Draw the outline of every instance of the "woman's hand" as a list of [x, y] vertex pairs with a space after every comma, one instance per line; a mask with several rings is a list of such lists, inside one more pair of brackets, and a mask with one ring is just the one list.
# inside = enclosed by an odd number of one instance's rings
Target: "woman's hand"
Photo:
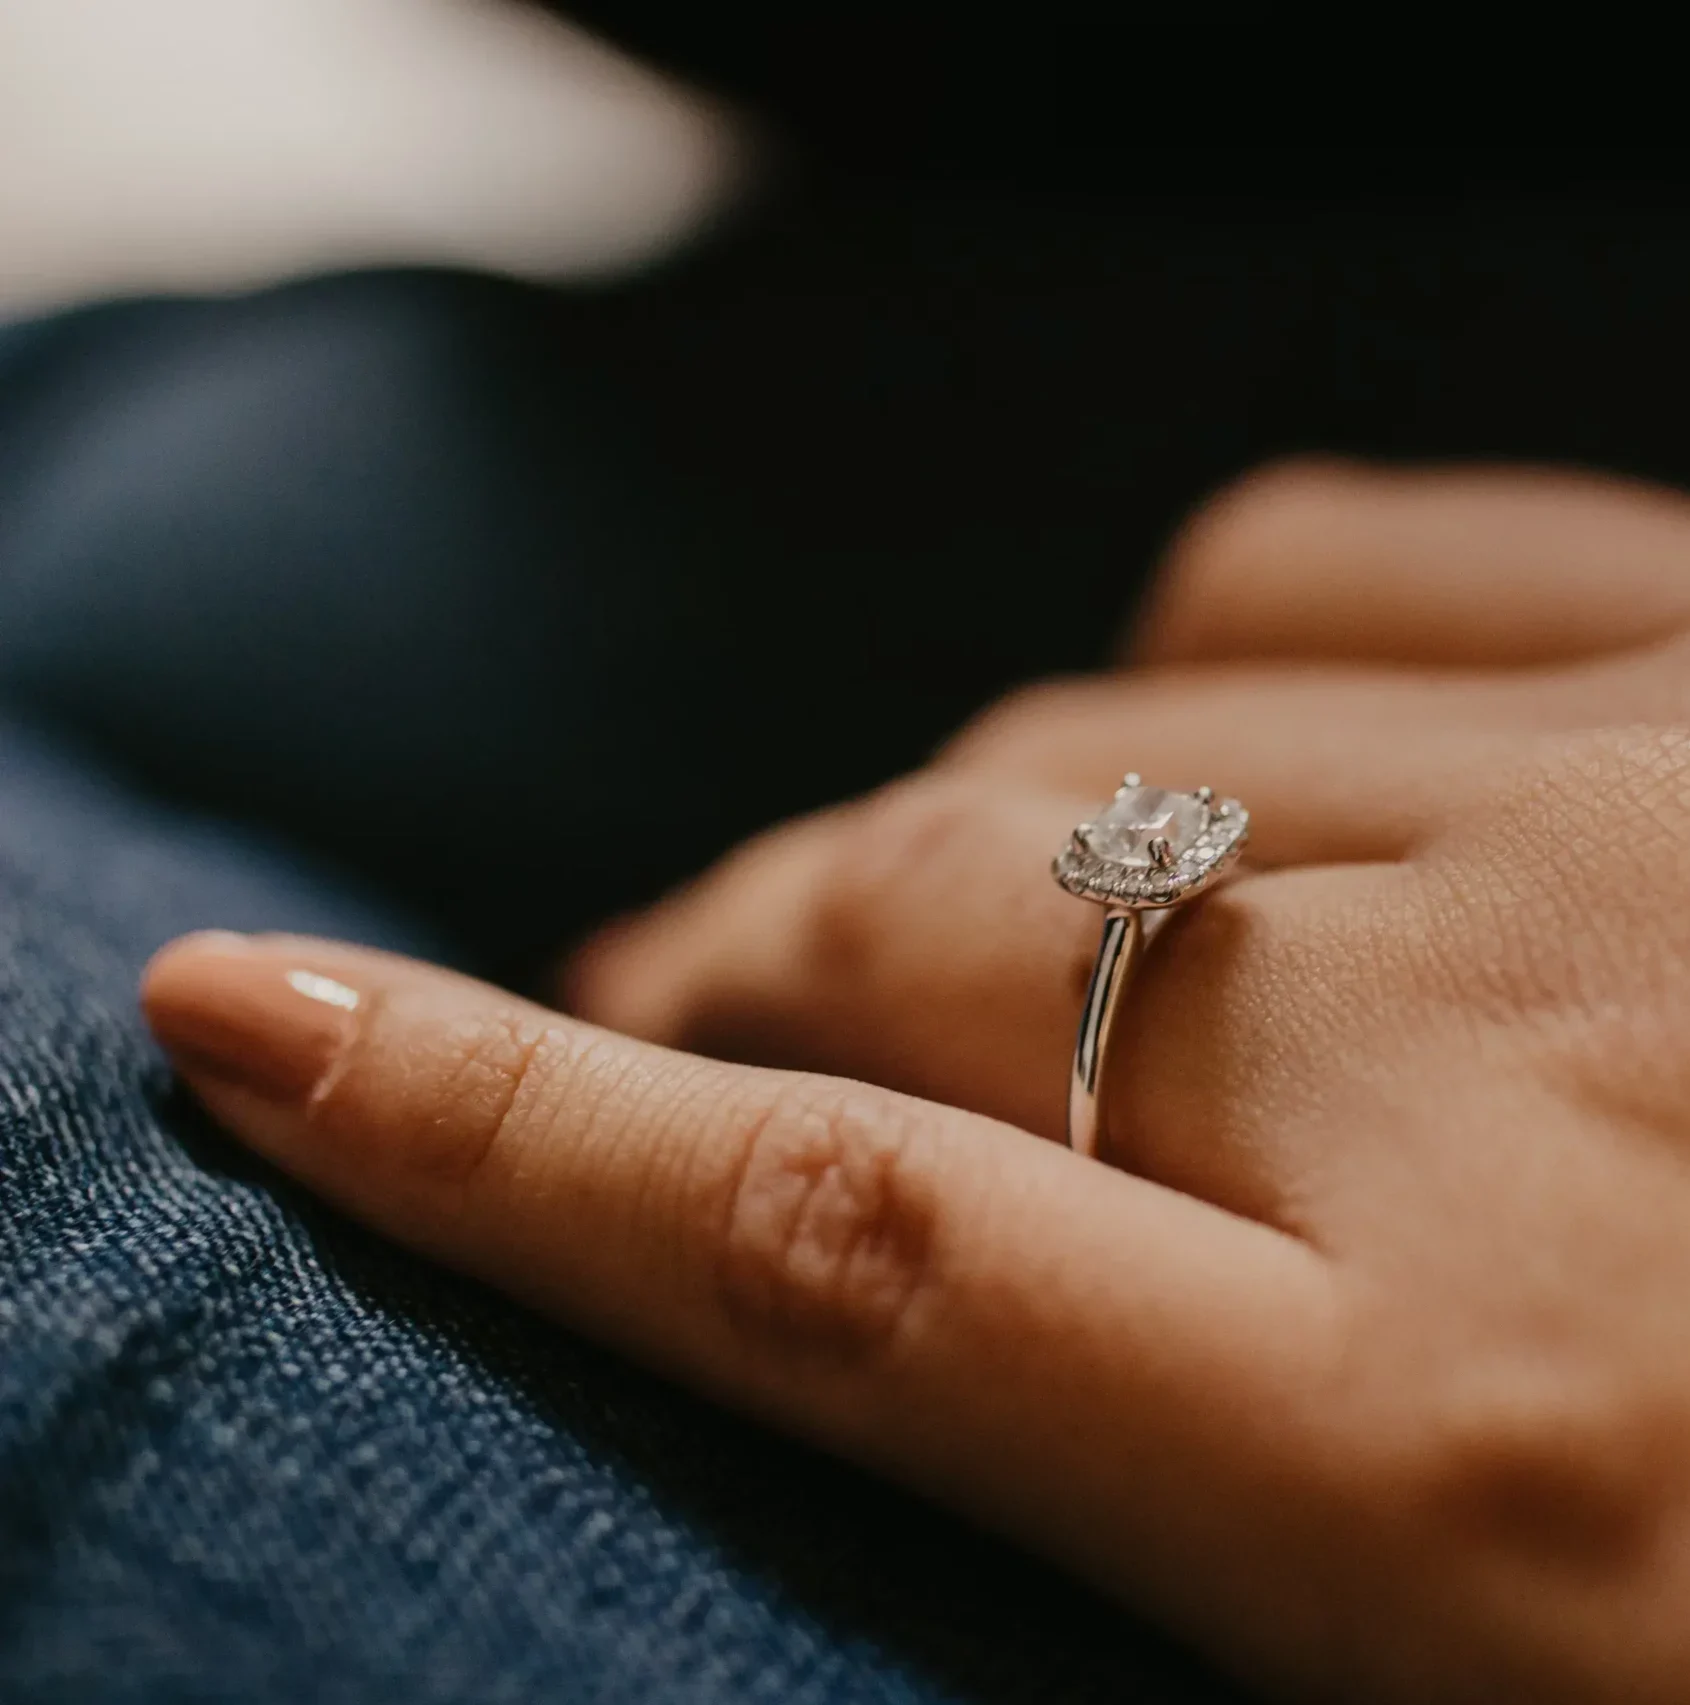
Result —
[[[1150, 645], [1159, 667], [1137, 678], [1040, 690], [992, 714], [922, 779], [768, 839], [679, 900], [599, 944], [576, 981], [591, 1014], [666, 1041], [819, 1066], [898, 1089], [710, 1061], [608, 1033], [425, 967], [320, 942], [190, 938], [149, 972], [147, 1010], [189, 1080], [228, 1128], [371, 1224], [772, 1420], [891, 1473], [1038, 1547], [1173, 1624], [1227, 1663], [1310, 1695], [1388, 1701], [1681, 1701], [1690, 1669], [1690, 694], [1690, 518], [1677, 500], [1589, 481], [1367, 476], [1305, 469], [1259, 481], [1223, 502], [1183, 541]], [[1177, 918], [1146, 958], [1112, 1064], [1116, 1172], [1022, 1135], [1059, 1127], [1070, 1036], [1098, 920], [1045, 874], [1061, 837], [1127, 765], [1172, 786], [1209, 782], [1251, 805], [1258, 869]]]

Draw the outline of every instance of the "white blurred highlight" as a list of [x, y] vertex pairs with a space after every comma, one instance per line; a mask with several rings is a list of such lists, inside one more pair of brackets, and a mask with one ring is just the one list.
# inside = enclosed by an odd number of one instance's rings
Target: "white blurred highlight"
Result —
[[681, 241], [733, 193], [743, 149], [734, 123], [718, 108], [548, 16], [506, 0], [0, 0], [0, 311], [157, 289], [220, 290], [333, 267], [411, 262], [472, 265], [541, 278], [601, 275], [637, 266]]

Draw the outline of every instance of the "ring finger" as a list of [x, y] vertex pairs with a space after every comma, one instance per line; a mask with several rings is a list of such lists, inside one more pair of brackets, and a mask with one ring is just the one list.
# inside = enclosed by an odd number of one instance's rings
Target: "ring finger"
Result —
[[1208, 785], [1245, 801], [1252, 811], [1250, 859], [1257, 867], [1398, 860], [1449, 819], [1452, 789], [1513, 761], [1523, 739], [1586, 713], [1561, 674], [1521, 675], [1272, 665], [1164, 670], [1147, 676], [1087, 678], [1029, 687], [988, 712], [945, 749], [938, 766], [1094, 798], [1116, 785], [1125, 764], [1171, 786]]
[[[572, 1005], [595, 1022], [694, 1051], [856, 1076], [1060, 1137], [1065, 1114], [1068, 1053], [1098, 940], [1100, 910], [1064, 894], [1046, 874], [1051, 852], [1086, 811], [1074, 797], [1018, 790], [961, 774], [922, 777], [863, 803], [777, 832], [682, 896], [595, 944], [576, 967]], [[1295, 1128], [1295, 1100], [1319, 1089], [1297, 1061], [1324, 1057], [1315, 1038], [1343, 1033], [1346, 1012], [1373, 1004], [1380, 963], [1365, 947], [1380, 917], [1380, 893], [1402, 874], [1377, 867], [1326, 867], [1245, 877], [1178, 917], [1141, 966], [1104, 1084], [1105, 1157], [1169, 1186], [1270, 1223], [1283, 1224], [1305, 1163], [1268, 1134]], [[1288, 977], [1306, 992], [1283, 1011], [1273, 995]]]

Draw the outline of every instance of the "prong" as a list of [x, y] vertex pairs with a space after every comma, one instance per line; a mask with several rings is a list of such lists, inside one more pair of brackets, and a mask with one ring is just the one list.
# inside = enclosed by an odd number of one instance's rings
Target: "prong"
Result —
[[1212, 787], [1205, 785], [1194, 790], [1194, 794], [1198, 801], [1206, 807], [1212, 807], [1215, 799], [1215, 794]]
[[1121, 791], [1139, 788], [1142, 784], [1142, 778], [1138, 772], [1127, 772], [1123, 778]]
[[1090, 851], [1085, 838], [1093, 825], [1087, 824], [1081, 824], [1072, 831], [1070, 845], [1073, 851], [1080, 854], [1086, 854]]
[[1174, 863], [1169, 840], [1164, 837], [1153, 837], [1148, 842], [1147, 849], [1153, 863], [1157, 868], [1164, 869], [1170, 868]]

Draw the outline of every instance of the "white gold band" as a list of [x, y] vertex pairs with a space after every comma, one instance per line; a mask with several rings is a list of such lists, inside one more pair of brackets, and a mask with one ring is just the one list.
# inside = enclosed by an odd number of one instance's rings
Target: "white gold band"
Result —
[[1185, 794], [1144, 786], [1138, 774], [1129, 772], [1114, 799], [1093, 822], [1080, 825], [1053, 864], [1053, 877], [1068, 892], [1106, 907], [1102, 937], [1084, 1003], [1071, 1070], [1067, 1119], [1069, 1147], [1094, 1158], [1100, 1149], [1106, 1073], [1117, 1016], [1147, 941], [1145, 913], [1165, 917], [1168, 911], [1208, 890], [1238, 859], [1248, 834], [1248, 814], [1237, 800], [1219, 799], [1207, 786]]

